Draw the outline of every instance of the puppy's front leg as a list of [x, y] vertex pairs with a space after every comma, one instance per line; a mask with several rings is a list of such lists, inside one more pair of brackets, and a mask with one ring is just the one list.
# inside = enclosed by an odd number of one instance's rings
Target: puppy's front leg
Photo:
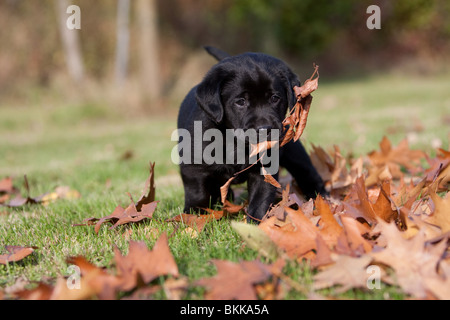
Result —
[[308, 198], [315, 198], [317, 194], [327, 195], [327, 191], [325, 189], [324, 183], [311, 161], [309, 156], [300, 141], [291, 141], [283, 147], [283, 149], [280, 160], [280, 165], [286, 168], [296, 181], [303, 193]]
[[[251, 217], [247, 217], [247, 221], [259, 222], [263, 218], [270, 206], [275, 200], [276, 194], [276, 187], [264, 181], [264, 175], [259, 174], [259, 170], [254, 171], [249, 174], [248, 183], [248, 200], [249, 198], [248, 212]], [[276, 179], [278, 178], [278, 174], [273, 177]], [[254, 219], [250, 218], [253, 217]]]
[[219, 200], [219, 190], [220, 186], [212, 183], [207, 173], [201, 166], [186, 166], [181, 168], [181, 174], [183, 182], [185, 194], [185, 202], [184, 213], [190, 213], [191, 211], [198, 212], [202, 209], [208, 208]]

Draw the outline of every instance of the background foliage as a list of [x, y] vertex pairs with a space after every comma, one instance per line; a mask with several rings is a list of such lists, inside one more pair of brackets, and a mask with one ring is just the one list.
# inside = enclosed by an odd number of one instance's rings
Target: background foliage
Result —
[[[333, 1], [319, 0], [235, 0], [231, 1], [183, 0], [156, 0], [157, 10], [158, 42], [160, 77], [165, 98], [175, 93], [174, 87], [182, 74], [182, 66], [205, 44], [214, 45], [232, 53], [248, 51], [263, 51], [286, 58], [294, 67], [305, 65], [309, 68], [312, 61], [320, 64], [322, 74], [332, 76], [347, 74], [363, 73], [393, 66], [414, 58], [414, 71], [425, 72], [437, 69], [435, 62], [444, 60], [448, 56], [450, 29], [450, 3], [445, 0], [354, 1], [350, 0]], [[30, 95], [29, 88], [40, 89], [56, 88], [61, 89], [61, 83], [66, 84], [65, 89], [74, 90], [73, 85], [64, 78], [67, 73], [61, 41], [58, 31], [55, 1], [1, 0], [0, 8], [0, 95], [4, 98], [22, 99]], [[79, 32], [82, 55], [88, 79], [98, 84], [111, 80], [114, 67], [116, 39], [117, 1], [101, 1], [75, 0], [70, 3], [80, 5], [82, 13], [82, 28]], [[132, 80], [141, 65], [136, 53], [138, 44], [135, 2], [131, 1], [130, 15], [130, 57], [128, 78]], [[372, 3], [381, 7], [382, 30], [369, 30], [366, 26], [366, 9]], [[95, 89], [97, 95], [103, 91]], [[137, 104], [146, 102], [138, 99]]]

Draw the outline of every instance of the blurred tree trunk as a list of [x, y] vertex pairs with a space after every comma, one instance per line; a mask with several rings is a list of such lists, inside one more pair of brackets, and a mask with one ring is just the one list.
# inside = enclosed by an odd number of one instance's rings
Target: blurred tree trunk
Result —
[[69, 0], [56, 0], [56, 6], [59, 24], [59, 29], [65, 54], [65, 58], [69, 73], [70, 77], [76, 82], [79, 83], [83, 80], [84, 74], [84, 68], [81, 50], [80, 51], [79, 39], [77, 30], [73, 30], [69, 29], [67, 25], [67, 21], [70, 16], [67, 12], [67, 10], [70, 5]]
[[160, 99], [161, 91], [159, 60], [158, 17], [156, 0], [137, 0], [136, 5], [136, 11], [138, 26], [139, 58], [139, 65], [140, 79], [142, 91], [147, 99], [152, 103], [156, 102]]
[[116, 51], [115, 72], [116, 82], [118, 85], [122, 85], [126, 79], [128, 66], [129, 44], [129, 22], [130, 0], [118, 0], [117, 17], [117, 38]]

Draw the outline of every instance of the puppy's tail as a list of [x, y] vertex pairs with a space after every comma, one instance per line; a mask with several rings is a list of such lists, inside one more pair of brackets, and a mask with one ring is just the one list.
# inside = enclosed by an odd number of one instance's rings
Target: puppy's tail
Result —
[[208, 53], [219, 61], [231, 56], [229, 54], [217, 48], [210, 46], [204, 46], [204, 48]]

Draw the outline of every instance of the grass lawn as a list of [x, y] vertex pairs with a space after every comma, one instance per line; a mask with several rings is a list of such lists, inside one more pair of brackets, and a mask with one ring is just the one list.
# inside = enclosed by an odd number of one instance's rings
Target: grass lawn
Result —
[[[22, 282], [30, 288], [38, 281], [53, 283], [59, 275], [67, 275], [67, 256], [82, 255], [98, 266], [113, 268], [114, 244], [125, 254], [130, 240], [144, 240], [151, 249], [161, 231], [171, 235], [169, 245], [181, 274], [192, 280], [215, 274], [211, 259], [252, 260], [258, 257], [257, 252], [244, 246], [240, 238], [231, 227], [228, 219], [210, 223], [196, 239], [175, 230], [175, 226], [164, 222], [166, 218], [179, 214], [183, 207], [183, 190], [177, 166], [172, 163], [170, 155], [175, 143], [170, 138], [176, 124], [176, 116], [164, 116], [127, 117], [116, 110], [109, 110], [107, 105], [86, 103], [71, 104], [67, 103], [59, 104], [39, 102], [24, 106], [0, 105], [0, 179], [10, 175], [24, 196], [23, 175], [27, 174], [32, 198], [61, 186], [67, 186], [80, 192], [83, 197], [73, 200], [59, 200], [46, 206], [29, 206], [13, 209], [0, 207], [0, 254], [5, 253], [4, 245], [39, 246], [34, 254], [19, 262], [0, 266], [0, 291]], [[319, 89], [315, 92], [307, 127], [302, 138], [307, 148], [313, 143], [326, 148], [338, 145], [343, 153], [364, 154], [377, 148], [384, 134], [395, 144], [405, 137], [409, 138], [411, 146], [431, 153], [435, 145], [448, 150], [450, 130], [450, 93], [448, 86], [450, 74], [433, 77], [380, 76], [352, 81], [332, 82], [321, 81]], [[149, 161], [155, 161], [156, 199], [160, 201], [153, 220], [110, 230], [104, 225], [96, 235], [92, 226], [72, 227], [87, 217], [102, 217], [110, 214], [118, 204], [125, 206], [129, 204], [128, 191], [137, 199], [144, 187]], [[337, 295], [333, 290], [319, 291], [324, 295], [348, 298], [369, 299], [403, 298], [399, 288], [383, 285], [381, 290], [353, 290]], [[306, 287], [312, 283], [312, 272], [307, 264], [290, 263], [286, 268], [286, 274]], [[187, 298], [202, 299], [203, 289], [196, 287], [188, 291]], [[287, 299], [306, 298], [303, 294], [293, 290], [286, 295]], [[155, 298], [166, 298], [162, 291]], [[130, 228], [132, 233], [123, 235]]]

